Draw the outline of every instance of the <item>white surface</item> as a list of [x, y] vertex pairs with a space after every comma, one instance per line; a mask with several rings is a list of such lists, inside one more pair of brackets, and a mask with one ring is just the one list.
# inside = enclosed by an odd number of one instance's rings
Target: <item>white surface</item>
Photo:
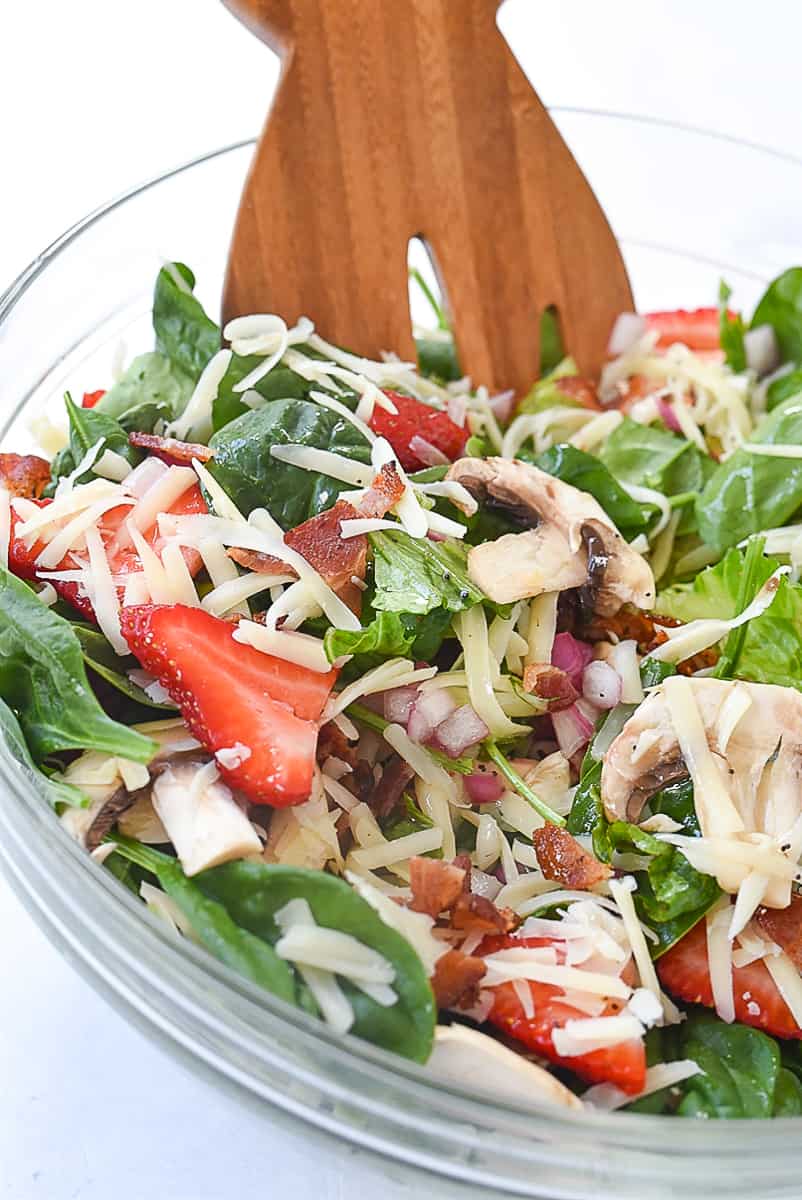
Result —
[[[0, 1193], [3, 1200], [142, 1200], [215, 1200], [247, 1194], [328, 1200], [354, 1195], [398, 1200], [411, 1194], [391, 1167], [384, 1179], [357, 1163], [348, 1147], [310, 1155], [303, 1129], [274, 1131], [181, 1071], [105, 1006], [50, 948], [0, 880], [0, 925], [4, 966], [0, 994]], [[242, 29], [215, 0], [140, 0], [126, 4], [104, 0], [42, 0], [29, 4], [5, 2], [0, 50], [0, 151], [0, 288], [65, 227], [114, 193], [202, 151], [258, 131], [278, 71], [271, 53]], [[802, 130], [791, 94], [797, 72], [802, 10], [788, 0], [767, 0], [758, 9], [740, 0], [618, 0], [604, 5], [592, 0], [509, 0], [500, 22], [546, 102], [642, 113], [709, 128], [802, 155]], [[434, 1180], [429, 1195], [441, 1194]]]

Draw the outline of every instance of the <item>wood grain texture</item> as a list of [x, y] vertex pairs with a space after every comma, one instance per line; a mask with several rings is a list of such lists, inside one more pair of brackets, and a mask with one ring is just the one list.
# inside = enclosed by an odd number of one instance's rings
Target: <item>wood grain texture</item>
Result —
[[586, 373], [600, 367], [613, 318], [634, 305], [619, 250], [595, 196], [496, 26], [499, 0], [223, 0], [234, 13], [283, 56], [281, 80], [253, 161], [237, 215], [223, 297], [224, 319], [250, 312], [278, 312], [289, 321], [308, 314], [326, 338], [373, 358], [387, 348], [414, 360], [408, 299], [407, 248], [410, 237], [421, 236], [430, 248], [450, 309], [462, 368], [477, 383], [524, 392], [538, 375], [540, 314], [549, 306], [557, 308], [566, 344]]

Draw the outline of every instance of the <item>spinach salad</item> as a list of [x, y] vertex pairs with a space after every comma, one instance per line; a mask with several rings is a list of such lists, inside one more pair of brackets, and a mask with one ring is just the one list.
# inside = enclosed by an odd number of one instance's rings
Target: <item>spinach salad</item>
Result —
[[732, 310], [726, 284], [714, 309], [620, 315], [600, 378], [582, 377], [547, 317], [541, 375], [526, 396], [496, 395], [462, 377], [445, 315], [417, 338], [418, 364], [368, 360], [327, 342], [312, 322], [256, 313], [219, 328], [198, 303], [190, 268], [170, 262], [158, 274], [153, 305], [154, 345], [105, 389], [73, 397], [37, 423], [54, 456], [0, 454], [0, 722], [7, 752], [86, 852], [166, 923], [277, 999], [445, 1077], [539, 1103], [717, 1118], [802, 1115], [802, 429], [802, 267], [787, 271], [769, 287], [750, 320]]

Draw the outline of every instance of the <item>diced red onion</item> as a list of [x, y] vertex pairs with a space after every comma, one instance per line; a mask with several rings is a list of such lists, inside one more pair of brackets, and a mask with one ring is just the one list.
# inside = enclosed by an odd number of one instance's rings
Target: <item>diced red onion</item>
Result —
[[407, 731], [411, 739], [419, 743], [424, 743], [429, 740], [441, 724], [455, 709], [455, 704], [446, 688], [437, 688], [424, 692], [419, 692], [415, 703], [408, 714]]
[[647, 325], [644, 317], [638, 314], [627, 312], [623, 312], [617, 317], [612, 329], [608, 344], [608, 353], [612, 358], [623, 354], [633, 346], [647, 331]]
[[475, 867], [471, 868], [471, 893], [482, 896], [489, 900], [493, 901], [501, 889], [501, 882], [495, 877]]
[[139, 499], [156, 483], [169, 468], [166, 463], [155, 457], [147, 457], [129, 473], [124, 482], [126, 490]]
[[744, 335], [744, 348], [746, 356], [747, 366], [754, 370], [758, 376], [762, 376], [774, 370], [779, 363], [780, 353], [774, 327], [765, 324], [749, 330]]
[[427, 467], [431, 467], [443, 465], [450, 465], [451, 460], [440, 450], [417, 434], [410, 439], [409, 446], [410, 451]]
[[477, 771], [463, 778], [464, 787], [469, 798], [473, 803], [481, 805], [494, 803], [500, 798], [504, 791], [504, 786], [498, 775], [491, 771]]
[[470, 705], [463, 705], [452, 713], [438, 725], [434, 733], [434, 741], [449, 757], [457, 758], [467, 749], [488, 737], [490, 730]]
[[582, 678], [582, 689], [584, 697], [603, 710], [614, 708], [621, 700], [622, 680], [616, 670], [608, 663], [601, 660], [597, 660], [589, 663], [585, 669]]
[[581, 707], [582, 701], [578, 701], [569, 708], [552, 714], [551, 718], [555, 734], [559, 747], [565, 758], [572, 759], [576, 753], [585, 747], [593, 734], [594, 724], [586, 715]]
[[406, 726], [413, 707], [418, 699], [419, 693], [417, 686], [412, 685], [391, 689], [383, 693], [383, 715], [389, 722]]
[[495, 416], [498, 421], [504, 424], [510, 419], [515, 405], [515, 390], [506, 390], [489, 398], [489, 405]]
[[657, 409], [660, 417], [667, 428], [673, 432], [681, 434], [682, 430], [673, 407], [665, 397], [659, 397], [656, 402]]
[[467, 398], [463, 395], [453, 395], [449, 397], [447, 405], [447, 414], [452, 421], [459, 427], [464, 428], [467, 414]]
[[585, 668], [593, 657], [593, 651], [591, 646], [575, 638], [569, 632], [561, 632], [555, 637], [552, 649], [552, 664], [565, 672], [569, 677], [575, 688], [580, 692], [582, 685], [582, 676]]

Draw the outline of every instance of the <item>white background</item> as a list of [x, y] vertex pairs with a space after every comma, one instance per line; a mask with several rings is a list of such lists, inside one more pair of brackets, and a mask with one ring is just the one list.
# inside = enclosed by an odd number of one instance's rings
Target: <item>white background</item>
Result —
[[[213, 1200], [245, 1193], [330, 1200], [355, 1194], [399, 1200], [412, 1192], [357, 1161], [348, 1149], [310, 1154], [303, 1128], [292, 1134], [268, 1126], [187, 1076], [112, 1013], [51, 949], [0, 880], [0, 1196], [5, 1200], [141, 1200]], [[258, 131], [278, 72], [272, 54], [236, 23], [215, 0], [39, 0], [35, 4], [2, 0], [0, 49], [0, 291], [42, 247], [90, 209], [133, 184], [204, 151]], [[792, 0], [622, 0], [508, 0], [500, 23], [546, 103], [643, 113], [737, 136], [802, 156], [798, 72], [802, 9]], [[13, 390], [13, 381], [0, 380], [0, 399]]]

